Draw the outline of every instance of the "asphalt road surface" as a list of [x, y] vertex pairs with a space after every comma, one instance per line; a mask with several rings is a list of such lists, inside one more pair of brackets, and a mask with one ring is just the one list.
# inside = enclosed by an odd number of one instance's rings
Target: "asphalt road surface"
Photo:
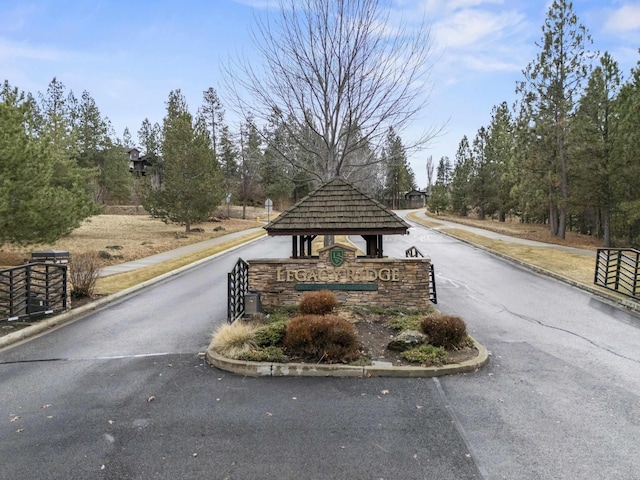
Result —
[[0, 478], [44, 479], [460, 479], [529, 479], [640, 478], [638, 409], [640, 389], [640, 320], [579, 290], [518, 268], [479, 250], [422, 227], [415, 227], [407, 237], [385, 237], [385, 254], [400, 257], [409, 246], [415, 246], [436, 264], [439, 309], [464, 317], [471, 334], [493, 353], [490, 365], [477, 373], [435, 379], [343, 378], [245, 378], [207, 366], [201, 357], [214, 326], [226, 320], [226, 275], [240, 255], [244, 259], [289, 256], [290, 239], [269, 238], [213, 260], [57, 330], [0, 352]]

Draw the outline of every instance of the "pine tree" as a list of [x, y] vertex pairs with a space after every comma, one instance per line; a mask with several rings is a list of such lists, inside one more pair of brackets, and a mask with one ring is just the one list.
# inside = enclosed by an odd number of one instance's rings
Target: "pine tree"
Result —
[[450, 160], [448, 157], [444, 156], [439, 161], [436, 171], [436, 181], [432, 189], [432, 193], [428, 201], [428, 207], [430, 211], [440, 215], [450, 207], [450, 195], [449, 191], [452, 178], [452, 168]]
[[548, 11], [543, 30], [542, 42], [536, 45], [541, 49], [535, 61], [529, 64], [523, 72], [526, 81], [520, 83], [518, 89], [523, 95], [523, 101], [529, 104], [535, 124], [534, 133], [535, 137], [547, 137], [553, 140], [552, 148], [538, 157], [547, 161], [549, 221], [552, 236], [565, 238], [569, 208], [569, 164], [568, 151], [566, 143], [569, 121], [574, 109], [574, 100], [580, 93], [583, 80], [588, 76], [590, 55], [586, 48], [592, 42], [585, 27], [579, 23], [571, 2], [566, 0], [554, 0]]
[[504, 222], [506, 218], [506, 214], [515, 208], [512, 193], [517, 178], [514, 165], [515, 143], [515, 127], [507, 103], [503, 102], [498, 106], [493, 108], [491, 124], [488, 129], [485, 153], [492, 167], [493, 180], [495, 184], [492, 189], [495, 195], [495, 207], [498, 213], [499, 221]]
[[57, 152], [49, 137], [40, 138], [29, 135], [25, 126], [31, 125], [34, 120], [31, 116], [33, 112], [32, 100], [15, 90], [8, 94], [3, 92], [0, 105], [0, 196], [0, 244], [4, 242], [32, 243], [39, 242], [52, 242], [80, 225], [81, 221], [98, 212], [84, 187], [87, 177], [87, 171], [77, 167], [73, 161]]
[[249, 203], [253, 203], [257, 200], [259, 183], [258, 168], [261, 161], [262, 154], [260, 149], [261, 143], [261, 136], [251, 117], [249, 117], [245, 123], [241, 126], [240, 136], [239, 161], [239, 175], [238, 194], [242, 203], [242, 218], [246, 219], [246, 208]]
[[452, 176], [450, 202], [451, 200], [451, 207], [455, 213], [461, 216], [467, 216], [470, 207], [472, 203], [471, 192], [474, 168], [473, 161], [473, 157], [467, 137], [464, 135], [457, 149], [455, 165]]
[[615, 103], [621, 89], [621, 79], [618, 65], [607, 52], [601, 58], [600, 65], [591, 73], [585, 93], [581, 99], [572, 127], [573, 146], [571, 154], [576, 158], [572, 170], [574, 185], [572, 196], [573, 201], [582, 211], [582, 233], [591, 233], [603, 237], [605, 247], [611, 247], [611, 219], [625, 193], [621, 186], [626, 182], [619, 157], [613, 153], [614, 142], [617, 142], [619, 118], [615, 109]]
[[640, 181], [640, 152], [637, 147], [640, 143], [640, 94], [640, 61], [632, 71], [630, 79], [623, 85], [616, 101], [616, 113], [619, 117], [619, 133], [616, 137], [613, 147], [613, 155], [619, 162], [618, 167], [621, 178], [620, 184], [616, 187], [620, 189], [619, 216], [615, 220], [615, 228], [622, 240], [629, 245], [640, 246]]
[[396, 133], [392, 126], [388, 130], [386, 143], [383, 153], [384, 162], [386, 167], [385, 178], [385, 186], [386, 196], [390, 201], [391, 208], [397, 209], [401, 207], [401, 202], [403, 198], [403, 194], [415, 187], [415, 177], [408, 163], [406, 152], [401, 139]]
[[110, 136], [111, 126], [108, 119], [103, 118], [94, 100], [88, 92], [84, 91], [77, 109], [74, 131], [77, 142], [77, 161], [80, 166], [95, 169], [95, 180], [93, 196], [94, 200], [99, 203], [128, 200], [131, 193], [131, 176], [128, 169], [128, 160], [123, 146], [113, 142]]
[[204, 119], [200, 116], [194, 120], [188, 109], [186, 102], [179, 89], [170, 93], [167, 103], [167, 112], [163, 122], [162, 133], [162, 184], [158, 187], [153, 185], [147, 176], [142, 193], [144, 207], [153, 217], [184, 224], [186, 233], [189, 233], [192, 224], [205, 220], [221, 203], [223, 196], [219, 167], [213, 158], [210, 139]]

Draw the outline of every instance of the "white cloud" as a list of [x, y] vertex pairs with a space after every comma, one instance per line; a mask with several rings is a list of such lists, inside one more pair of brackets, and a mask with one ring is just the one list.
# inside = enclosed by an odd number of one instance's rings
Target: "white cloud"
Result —
[[49, 61], [58, 61], [67, 56], [65, 52], [52, 48], [37, 46], [32, 46], [20, 43], [10, 41], [0, 37], [0, 61], [6, 61], [18, 59]]
[[422, 0], [421, 5], [421, 9], [425, 14], [438, 16], [439, 15], [445, 15], [460, 9], [466, 9], [476, 7], [483, 5], [502, 5], [505, 0]]
[[473, 46], [478, 46], [479, 43], [494, 42], [515, 32], [524, 20], [524, 16], [516, 12], [506, 12], [496, 13], [475, 9], [466, 9], [445, 18], [434, 25], [434, 34], [438, 42], [449, 48], [463, 48]]
[[617, 10], [613, 11], [606, 21], [604, 27], [606, 31], [613, 33], [619, 33], [617, 34], [640, 30], [640, 3], [628, 4], [623, 6]]

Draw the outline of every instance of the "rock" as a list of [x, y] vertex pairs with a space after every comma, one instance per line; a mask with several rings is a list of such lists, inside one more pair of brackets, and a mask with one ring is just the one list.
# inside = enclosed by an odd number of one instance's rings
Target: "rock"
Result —
[[100, 251], [98, 254], [99, 257], [103, 259], [108, 260], [112, 258], [112, 255], [108, 252], [104, 251]]
[[119, 250], [123, 249], [123, 247], [119, 245], [110, 245], [105, 247], [108, 249], [115, 250]]
[[195, 233], [203, 233], [205, 232], [204, 228], [199, 227], [195, 227], [190, 229], [190, 232]]
[[216, 227], [212, 230], [215, 231], [224, 231], [225, 229], [224, 227], [220, 226]]
[[416, 330], [408, 330], [400, 333], [392, 340], [391, 340], [387, 346], [388, 349], [396, 351], [405, 351], [428, 342], [428, 336]]

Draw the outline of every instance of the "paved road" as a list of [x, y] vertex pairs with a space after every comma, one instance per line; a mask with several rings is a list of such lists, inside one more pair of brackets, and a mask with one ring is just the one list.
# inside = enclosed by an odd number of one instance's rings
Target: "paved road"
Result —
[[288, 255], [289, 239], [267, 239], [208, 263], [49, 334], [0, 353], [0, 478], [200, 478], [473, 479], [639, 478], [640, 460], [635, 454], [639, 439], [640, 340], [638, 320], [576, 289], [518, 268], [479, 250], [422, 227], [414, 227], [410, 236], [385, 238], [385, 253], [397, 257], [414, 244], [436, 263], [440, 310], [463, 316], [473, 336], [493, 351], [490, 366], [473, 374], [438, 379], [401, 379], [243, 378], [206, 366], [197, 354], [206, 346], [211, 329], [224, 319], [226, 289], [224, 276], [239, 255], [248, 258]]

